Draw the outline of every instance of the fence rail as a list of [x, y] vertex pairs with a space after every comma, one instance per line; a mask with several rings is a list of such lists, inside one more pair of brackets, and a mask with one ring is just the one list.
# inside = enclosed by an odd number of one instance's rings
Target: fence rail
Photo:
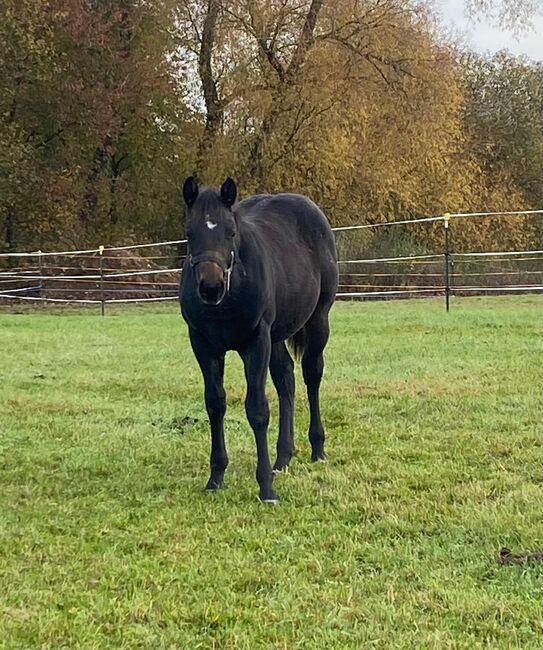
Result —
[[[452, 296], [492, 293], [543, 293], [543, 250], [516, 250], [456, 252], [452, 249], [449, 225], [459, 219], [520, 216], [538, 217], [543, 215], [543, 210], [506, 212], [452, 213], [434, 217], [333, 228], [337, 238], [353, 233], [403, 225], [441, 223], [443, 227], [443, 248], [438, 252], [384, 256], [348, 255], [338, 260], [339, 278], [338, 299], [376, 299], [444, 296], [447, 307]], [[91, 249], [46, 252], [42, 251], [0, 253], [0, 271], [0, 304], [19, 302], [101, 305], [102, 314], [106, 304], [173, 301], [178, 299], [178, 285], [184, 259], [186, 240], [181, 239], [161, 242], [122, 246], [101, 246]]]

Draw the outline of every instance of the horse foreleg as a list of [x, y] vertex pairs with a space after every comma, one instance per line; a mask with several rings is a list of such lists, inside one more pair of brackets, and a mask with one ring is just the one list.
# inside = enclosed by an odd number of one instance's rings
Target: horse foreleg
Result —
[[224, 367], [224, 355], [216, 356], [209, 352], [207, 344], [201, 340], [197, 333], [190, 331], [190, 338], [193, 349], [203, 375], [205, 388], [205, 402], [211, 430], [210, 478], [205, 487], [206, 491], [215, 491], [223, 485], [224, 474], [228, 464], [228, 459], [224, 436], [224, 417], [226, 410], [226, 398], [223, 385]]
[[266, 381], [271, 352], [271, 342], [269, 328], [261, 325], [255, 339], [245, 348], [239, 352], [244, 364], [247, 389], [245, 404], [247, 417], [254, 432], [257, 450], [257, 461], [256, 478], [260, 488], [260, 499], [267, 503], [277, 503], [277, 497], [273, 489], [273, 476], [267, 442], [267, 433], [269, 421], [269, 409], [265, 391]]

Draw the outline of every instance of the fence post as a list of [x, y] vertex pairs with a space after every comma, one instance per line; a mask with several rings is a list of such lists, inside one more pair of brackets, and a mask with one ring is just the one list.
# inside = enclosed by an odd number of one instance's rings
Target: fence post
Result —
[[104, 316], [105, 314], [105, 308], [104, 289], [103, 266], [103, 257], [104, 245], [99, 245], [99, 260], [100, 278], [101, 300], [101, 315]]
[[[38, 297], [42, 298], [42, 292], [44, 288], [43, 279], [43, 274], [42, 255], [42, 251], [38, 249], [38, 264], [40, 280], [39, 279], [38, 293]], [[45, 301], [46, 303], [46, 299], [45, 297]]]
[[450, 250], [449, 227], [450, 214], [446, 212], [443, 216], [444, 231], [445, 235], [444, 240], [444, 263], [445, 285], [445, 291], [446, 311], [449, 312], [450, 308], [450, 296], [451, 292], [450, 279], [450, 257], [451, 253]]

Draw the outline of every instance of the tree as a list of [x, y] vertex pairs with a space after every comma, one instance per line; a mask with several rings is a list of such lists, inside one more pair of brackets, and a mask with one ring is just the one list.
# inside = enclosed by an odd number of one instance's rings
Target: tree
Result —
[[[398, 105], [405, 115], [422, 95], [427, 105], [433, 94], [438, 98], [437, 85], [441, 85], [442, 71], [432, 67], [442, 59], [451, 71], [452, 59], [433, 44], [431, 33], [432, 26], [425, 12], [396, 1], [353, 3], [342, 0], [338, 2], [296, 2], [289, 0], [273, 3], [242, 0], [220, 4], [215, 0], [204, 7], [195, 2], [185, 3], [185, 34], [193, 34], [185, 40], [194, 62], [198, 60], [205, 110], [204, 140], [212, 132], [211, 142], [200, 148], [210, 153], [199, 161], [199, 173], [214, 181], [233, 167], [249, 190], [275, 189], [286, 184], [306, 188], [308, 177], [315, 183], [350, 184], [355, 162], [355, 129], [362, 133], [369, 114], [378, 108], [376, 103], [379, 96]], [[212, 18], [213, 30], [204, 29]], [[203, 33], [214, 36], [211, 40], [202, 38]], [[199, 49], [205, 40], [206, 55]], [[410, 120], [417, 121], [416, 113], [412, 111]], [[209, 54], [213, 40], [215, 56]]]
[[[0, 152], [0, 246], [4, 249], [75, 245], [177, 236], [182, 211], [179, 190], [183, 174], [196, 171], [204, 182], [216, 183], [233, 174], [245, 192], [294, 190], [311, 196], [337, 225], [438, 214], [443, 212], [528, 207], [543, 202], [541, 187], [541, 67], [506, 57], [492, 62], [460, 57], [453, 44], [440, 42], [432, 13], [424, 3], [389, 0], [71, 0], [5, 0], [0, 6], [0, 132], [4, 145]], [[495, 229], [467, 226], [455, 235], [493, 243], [533, 236], [529, 228]], [[423, 247], [441, 234], [428, 229], [415, 234]]]
[[[0, 135], [3, 144], [0, 153], [0, 216], [1, 248], [12, 248], [22, 243], [21, 232], [25, 229], [39, 231], [46, 227], [46, 211], [39, 216], [39, 197], [45, 190], [45, 181], [48, 171], [40, 156], [42, 150], [55, 136], [54, 130], [44, 130], [38, 135], [36, 131], [36, 120], [30, 119], [31, 106], [42, 101], [38, 90], [45, 86], [55, 73], [56, 67], [51, 30], [47, 27], [44, 8], [30, 0], [7, 0], [0, 7]], [[33, 193], [27, 192], [31, 186]]]
[[[543, 206], [543, 64], [515, 58], [506, 52], [500, 52], [491, 58], [469, 55], [464, 62], [468, 102], [466, 106], [466, 131], [469, 135], [469, 146], [481, 169], [481, 186], [490, 194], [506, 191], [507, 195], [489, 209], [517, 209]], [[509, 225], [502, 228], [501, 239], [505, 236], [511, 241], [516, 238], [519, 243], [530, 241], [537, 243], [536, 220], [508, 220]], [[518, 240], [524, 234], [528, 239]]]
[[181, 125], [186, 123], [187, 111], [176, 89], [183, 75], [178, 75], [175, 38], [171, 28], [174, 0], [155, 0], [152, 4], [128, 0], [91, 3], [81, 0], [52, 0], [41, 2], [6, 0], [1, 9], [0, 35], [0, 130], [7, 145], [0, 157], [0, 217], [4, 233], [4, 247], [44, 246], [51, 241], [69, 243], [113, 239], [150, 228], [170, 231], [179, 220], [178, 178], [183, 172], [185, 160], [179, 153], [187, 145]]
[[505, 52], [500, 52], [490, 59], [472, 56], [466, 61], [466, 74], [470, 100], [467, 109], [467, 116], [472, 134], [473, 150], [489, 173], [508, 174], [525, 194], [527, 202], [534, 205], [543, 205], [543, 64], [520, 60]]

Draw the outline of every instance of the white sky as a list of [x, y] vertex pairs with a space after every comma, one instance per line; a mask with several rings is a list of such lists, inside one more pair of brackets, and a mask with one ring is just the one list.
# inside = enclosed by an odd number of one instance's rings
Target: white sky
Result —
[[465, 4], [464, 0], [435, 0], [435, 7], [440, 14], [445, 25], [461, 35], [465, 43], [473, 49], [482, 53], [492, 53], [502, 49], [507, 49], [517, 55], [525, 55], [535, 60], [543, 60], [543, 16], [538, 16], [534, 21], [533, 29], [522, 34], [518, 37], [511, 32], [493, 26], [487, 18], [475, 23], [466, 17], [464, 10]]

